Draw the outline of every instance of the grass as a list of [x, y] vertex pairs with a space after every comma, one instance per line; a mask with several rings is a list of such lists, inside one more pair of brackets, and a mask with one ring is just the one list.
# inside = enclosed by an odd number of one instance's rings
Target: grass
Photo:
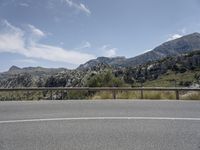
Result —
[[185, 81], [192, 82], [196, 82], [194, 77], [196, 73], [200, 73], [200, 71], [188, 71], [184, 73], [176, 73], [171, 71], [166, 73], [165, 74], [160, 76], [158, 79], [150, 81], [146, 81], [144, 84], [145, 87], [173, 87], [175, 86], [175, 82], [173, 81], [174, 79], [177, 83], [177, 85], [181, 82], [187, 82]]
[[22, 92], [17, 91], [13, 92], [0, 92], [0, 101], [11, 101], [9, 100], [13, 101], [28, 100], [39, 100], [44, 99], [44, 96], [42, 92]]
[[175, 92], [166, 92], [168, 91], [165, 92], [161, 91], [163, 92], [157, 91], [145, 91], [144, 94], [144, 99], [153, 99], [157, 100], [162, 99], [170, 99], [168, 100], [172, 99], [176, 99], [175, 94]]
[[[173, 91], [159, 92], [161, 91], [144, 91], [143, 94], [144, 95], [143, 99], [160, 100], [175, 100], [176, 98], [175, 92]], [[141, 94], [139, 90], [139, 92], [135, 92], [136, 91], [132, 92], [117, 92], [116, 94], [116, 98], [119, 99], [141, 99]], [[180, 99], [183, 100], [200, 100], [200, 92], [193, 92], [181, 93], [180, 91]], [[101, 99], [113, 99], [113, 96], [111, 92], [107, 92], [103, 91], [104, 92], [97, 92], [96, 94], [89, 98], [90, 99], [94, 100]]]
[[[161, 92], [157, 91], [159, 92], [151, 91], [144, 91], [143, 96], [144, 94], [144, 99], [157, 99], [155, 100], [162, 99], [173, 99], [177, 98], [175, 96], [175, 92]], [[140, 91], [136, 91], [130, 92], [131, 91], [127, 92], [117, 92], [116, 94], [116, 98], [119, 99], [141, 99], [141, 93]], [[102, 91], [104, 92], [99, 92], [94, 95], [91, 99], [113, 99], [113, 96], [111, 92], [106, 92]]]
[[200, 100], [200, 92], [189, 92], [185, 94], [184, 94], [181, 99], [186, 100]]
[[117, 98], [120, 99], [140, 99], [141, 97], [141, 93], [138, 91], [131, 91], [123, 92], [125, 91], [121, 92], [118, 92], [117, 94]]
[[103, 91], [102, 92], [98, 92], [94, 95], [89, 98], [93, 100], [102, 99], [112, 99], [113, 97], [112, 93], [111, 92]]

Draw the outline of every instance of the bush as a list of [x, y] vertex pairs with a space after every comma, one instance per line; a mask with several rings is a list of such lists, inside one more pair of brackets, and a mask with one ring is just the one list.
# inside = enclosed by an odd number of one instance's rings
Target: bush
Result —
[[91, 98], [94, 99], [113, 99], [113, 96], [111, 92], [103, 91], [102, 92], [98, 92]]
[[65, 87], [66, 83], [66, 79], [64, 78], [57, 78], [52, 76], [48, 78], [45, 84], [45, 87]]
[[178, 84], [181, 86], [185, 87], [189, 87], [192, 83], [191, 81], [182, 81]]
[[112, 73], [111, 71], [106, 71], [108, 72], [97, 74], [98, 75], [94, 75], [88, 79], [87, 84], [88, 87], [120, 87], [124, 85], [124, 81], [119, 78], [115, 77]]

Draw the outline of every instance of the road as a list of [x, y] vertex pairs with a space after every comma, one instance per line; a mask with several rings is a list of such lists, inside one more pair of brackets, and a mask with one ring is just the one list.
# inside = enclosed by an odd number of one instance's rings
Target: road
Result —
[[0, 102], [0, 150], [200, 150], [200, 101], [148, 101], [144, 100], [140, 101], [115, 100], [113, 101], [110, 100], [106, 101], [49, 101], [27, 102]]

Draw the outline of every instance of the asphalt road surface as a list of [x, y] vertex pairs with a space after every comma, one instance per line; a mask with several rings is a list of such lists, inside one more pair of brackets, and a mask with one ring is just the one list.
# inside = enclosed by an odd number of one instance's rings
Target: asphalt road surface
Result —
[[28, 102], [0, 102], [0, 150], [200, 150], [200, 101], [137, 101], [116, 100], [112, 101], [50, 101]]

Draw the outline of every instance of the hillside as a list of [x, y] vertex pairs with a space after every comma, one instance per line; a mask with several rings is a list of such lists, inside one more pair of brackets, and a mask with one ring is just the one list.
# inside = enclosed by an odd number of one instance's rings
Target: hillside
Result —
[[138, 66], [138, 67], [126, 69], [127, 70], [123, 73], [126, 75], [123, 76], [126, 82], [134, 86], [139, 86], [141, 82], [145, 86], [181, 86], [185, 87], [194, 85], [199, 86], [200, 82], [200, 51], [195, 51], [193, 52], [187, 53], [180, 56], [172, 57], [167, 57], [163, 59], [156, 61], [150, 62], [143, 65]]
[[32, 67], [20, 68], [16, 66], [12, 66], [8, 71], [1, 73], [0, 74], [0, 79], [4, 79], [10, 76], [18, 74], [23, 74], [27, 73], [32, 75], [32, 76], [37, 78], [41, 77], [54, 75], [60, 72], [64, 72], [68, 71], [68, 69], [62, 68], [50, 68], [36, 67]]
[[89, 61], [84, 64], [80, 65], [77, 69], [78, 70], [89, 70], [96, 67], [96, 66], [101, 65], [105, 65], [113, 67], [120, 67], [126, 60], [126, 58], [124, 57], [115, 57], [111, 58], [107, 57], [97, 57], [99, 58], [95, 59]]
[[144, 64], [150, 61], [153, 61], [158, 60], [164, 58], [168, 56], [177, 56], [183, 54], [187, 52], [195, 51], [200, 49], [200, 34], [198, 33], [193, 33], [171, 41], [166, 42], [157, 47], [150, 51], [135, 57], [130, 58], [120, 57], [112, 58], [102, 57], [96, 58], [98, 59], [91, 60], [82, 65], [79, 66], [78, 69], [86, 69], [94, 67], [96, 64], [101, 63], [109, 65], [113, 67], [134, 67], [139, 65]]
[[66, 72], [70, 70], [63, 68], [48, 68], [36, 67], [32, 67], [20, 68], [16, 66], [12, 66], [7, 72], [0, 73], [0, 87], [22, 87], [37, 86], [37, 83], [42, 80], [44, 82], [45, 80], [51, 76], [53, 76], [61, 72]]

